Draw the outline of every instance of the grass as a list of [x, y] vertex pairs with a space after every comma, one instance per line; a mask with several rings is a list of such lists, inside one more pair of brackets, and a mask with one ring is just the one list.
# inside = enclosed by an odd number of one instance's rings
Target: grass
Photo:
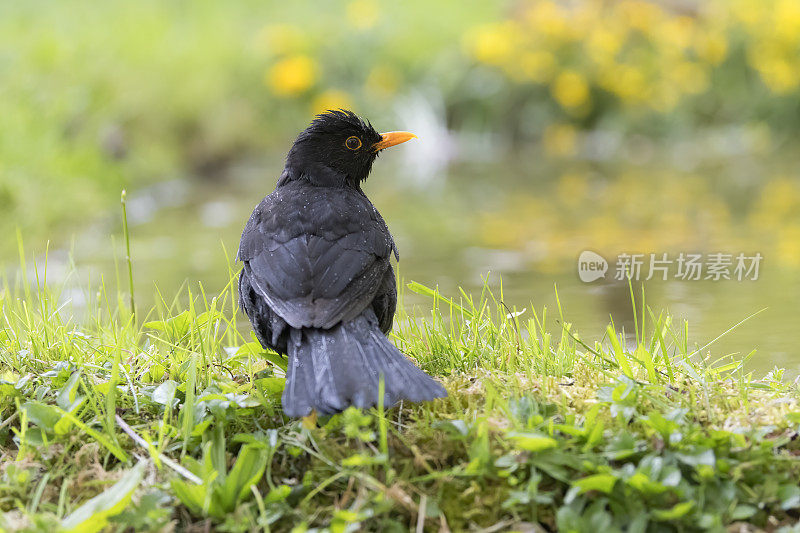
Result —
[[86, 306], [79, 306], [46, 280], [46, 267], [34, 264], [35, 277], [2, 282], [0, 306], [0, 531], [129, 531], [210, 530], [231, 531], [378, 530], [655, 531], [722, 530], [744, 521], [758, 528], [788, 530], [800, 515], [799, 459], [800, 392], [781, 380], [780, 370], [756, 380], [739, 360], [716, 359], [689, 345], [687, 325], [648, 310], [640, 301], [635, 333], [627, 337], [611, 323], [601, 342], [585, 343], [560, 313], [506, 308], [501, 291], [447, 298], [432, 289], [412, 282], [407, 288], [430, 298], [427, 312], [401, 307], [391, 339], [446, 386], [450, 397], [422, 405], [385, 406], [321, 418], [315, 428], [282, 416], [280, 402], [285, 362], [275, 354], [263, 353], [236, 310], [233, 283], [212, 298], [202, 287], [188, 288], [134, 320], [128, 297], [104, 284], [86, 295]]

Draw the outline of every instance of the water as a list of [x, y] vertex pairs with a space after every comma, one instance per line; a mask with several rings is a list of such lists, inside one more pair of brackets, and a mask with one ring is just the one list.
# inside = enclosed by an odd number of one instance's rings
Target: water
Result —
[[[459, 288], [478, 295], [486, 278], [497, 294], [502, 280], [504, 302], [511, 308], [541, 311], [548, 308], [548, 327], [557, 332], [560, 307], [564, 317], [585, 340], [601, 339], [610, 320], [630, 334], [636, 329], [628, 283], [613, 280], [613, 256], [606, 255], [612, 262], [606, 279], [584, 284], [578, 277], [576, 262], [579, 253], [594, 243], [568, 220], [557, 223], [536, 213], [560, 201], [552, 198], [575, 184], [557, 182], [549, 188], [546, 179], [526, 175], [513, 165], [486, 163], [474, 169], [451, 169], [449, 177], [420, 184], [407, 181], [400, 160], [389, 157], [380, 160], [366, 190], [387, 221], [396, 238], [402, 256], [398, 273], [405, 282], [413, 280], [455, 296]], [[278, 159], [240, 165], [224, 179], [214, 181], [174, 180], [131, 194], [129, 206], [137, 297], [142, 306], [154, 302], [154, 285], [167, 297], [183, 283], [201, 283], [210, 292], [220, 291], [228, 281], [227, 264], [235, 255], [241, 230], [253, 207], [273, 188], [280, 164]], [[757, 281], [649, 281], [632, 285], [639, 305], [644, 288], [645, 303], [656, 315], [663, 310], [674, 315], [678, 329], [688, 320], [691, 347], [702, 347], [739, 323], [707, 349], [715, 358], [730, 354], [744, 356], [756, 350], [748, 365], [759, 377], [776, 366], [785, 367], [790, 378], [800, 373], [796, 303], [800, 281], [800, 270], [784, 267], [767, 252]], [[122, 260], [119, 216], [111, 210], [109, 216], [88, 222], [86, 229], [74, 238], [73, 250], [83, 280], [115, 277], [114, 255]], [[620, 242], [632, 241], [639, 251], [693, 251], [698, 243], [693, 233], [644, 248], [658, 231], [641, 232], [636, 223], [608, 231]], [[429, 303], [422, 297], [406, 291], [406, 304], [426, 309]], [[760, 244], [751, 236], [736, 242], [742, 251], [752, 252]], [[68, 249], [70, 240], [65, 235], [55, 248]], [[50, 256], [55, 263], [67, 256], [58, 250]], [[578, 199], [577, 213], [593, 204]], [[714, 251], [716, 242], [710, 239], [705, 253]], [[517, 196], [530, 197], [528, 208]], [[530, 218], [533, 227], [518, 222]], [[603, 240], [602, 231], [590, 238]]]

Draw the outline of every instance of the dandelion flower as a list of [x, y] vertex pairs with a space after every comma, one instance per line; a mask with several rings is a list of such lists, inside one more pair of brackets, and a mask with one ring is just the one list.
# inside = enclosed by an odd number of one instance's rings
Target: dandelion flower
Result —
[[574, 109], [582, 106], [589, 102], [589, 87], [585, 78], [579, 73], [575, 71], [567, 70], [559, 74], [551, 86], [551, 92], [558, 103], [563, 107], [567, 109]]
[[275, 94], [282, 96], [294, 96], [302, 93], [309, 89], [316, 81], [318, 68], [313, 59], [305, 55], [297, 54], [279, 61], [272, 66], [267, 73], [265, 81]]
[[508, 30], [504, 24], [491, 24], [479, 28], [471, 35], [470, 44], [471, 51], [476, 60], [483, 63], [497, 65], [501, 64], [513, 53], [513, 45]]
[[323, 92], [313, 99], [311, 106], [311, 110], [313, 114], [318, 114], [328, 110], [334, 110], [343, 108], [348, 109], [353, 107], [351, 98], [346, 92], [335, 89], [328, 89]]

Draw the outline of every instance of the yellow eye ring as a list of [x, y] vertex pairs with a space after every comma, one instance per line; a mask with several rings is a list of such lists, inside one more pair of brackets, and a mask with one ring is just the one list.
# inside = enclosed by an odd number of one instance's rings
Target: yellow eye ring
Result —
[[349, 136], [345, 142], [345, 146], [350, 150], [358, 150], [362, 145], [361, 140], [356, 136]]

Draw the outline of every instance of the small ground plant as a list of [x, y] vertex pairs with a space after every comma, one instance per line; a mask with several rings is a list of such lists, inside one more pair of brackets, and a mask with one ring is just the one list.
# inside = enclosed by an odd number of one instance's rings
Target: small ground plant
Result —
[[800, 392], [776, 370], [760, 380], [745, 371], [744, 359], [712, 359], [705, 348], [690, 347], [687, 325], [640, 305], [635, 331], [627, 336], [611, 323], [600, 341], [586, 342], [561, 315], [507, 308], [500, 292], [448, 299], [433, 289], [412, 282], [407, 288], [428, 298], [428, 310], [401, 308], [392, 337], [394, 343], [447, 386], [449, 398], [422, 405], [381, 406], [367, 411], [352, 409], [310, 424], [284, 418], [279, 407], [286, 360], [262, 350], [236, 312], [233, 283], [215, 297], [190, 289], [144, 313], [133, 314], [130, 300], [102, 286], [85, 296], [83, 306], [48, 284], [44, 278], [3, 283], [0, 302], [0, 529], [10, 531], [294, 530], [459, 531], [656, 531], [723, 530], [746, 522], [749, 528], [789, 531], [800, 514], [800, 444], [797, 438]]

